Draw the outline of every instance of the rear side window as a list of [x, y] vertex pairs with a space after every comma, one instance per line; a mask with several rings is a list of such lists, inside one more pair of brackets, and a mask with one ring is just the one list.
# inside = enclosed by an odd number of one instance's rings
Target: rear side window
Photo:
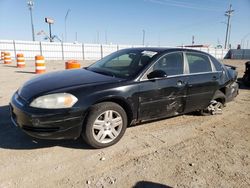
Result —
[[212, 70], [209, 58], [205, 55], [196, 53], [186, 53], [186, 56], [188, 61], [189, 69], [190, 73], [198, 73], [207, 72], [211, 72]]
[[212, 62], [213, 63], [216, 70], [218, 71], [222, 71], [223, 70], [222, 65], [217, 59], [212, 56], [210, 56], [210, 58]]
[[156, 70], [161, 70], [165, 71], [168, 76], [172, 75], [176, 75], [183, 74], [183, 54], [180, 52], [176, 52], [178, 53], [173, 53], [165, 55], [159, 59], [155, 65], [154, 65], [153, 69]]

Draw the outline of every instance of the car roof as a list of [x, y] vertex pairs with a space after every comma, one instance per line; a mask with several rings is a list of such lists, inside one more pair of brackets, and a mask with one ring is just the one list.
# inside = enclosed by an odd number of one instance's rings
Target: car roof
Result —
[[201, 54], [210, 55], [205, 52], [197, 50], [184, 48], [172, 48], [168, 47], [170, 48], [162, 47], [137, 47], [135, 48], [129, 48], [126, 50], [131, 49], [140, 50], [151, 51], [155, 51], [161, 53], [173, 52], [177, 51], [194, 52], [203, 53]]

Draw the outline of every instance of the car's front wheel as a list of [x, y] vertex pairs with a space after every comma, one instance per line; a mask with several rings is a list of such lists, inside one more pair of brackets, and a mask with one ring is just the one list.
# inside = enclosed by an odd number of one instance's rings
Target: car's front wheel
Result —
[[119, 105], [115, 103], [111, 102], [102, 102], [92, 106], [88, 114], [87, 120], [84, 126], [82, 134], [83, 139], [90, 145], [95, 148], [102, 148], [110, 146], [118, 142], [121, 138], [125, 132], [127, 125], [127, 117], [126, 113], [123, 108]]

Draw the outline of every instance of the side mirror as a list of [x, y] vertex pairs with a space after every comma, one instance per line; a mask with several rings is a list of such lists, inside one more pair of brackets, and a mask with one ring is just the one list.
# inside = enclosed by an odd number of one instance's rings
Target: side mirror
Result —
[[167, 75], [165, 71], [161, 70], [154, 70], [154, 71], [148, 74], [147, 77], [149, 79], [162, 78], [167, 77]]

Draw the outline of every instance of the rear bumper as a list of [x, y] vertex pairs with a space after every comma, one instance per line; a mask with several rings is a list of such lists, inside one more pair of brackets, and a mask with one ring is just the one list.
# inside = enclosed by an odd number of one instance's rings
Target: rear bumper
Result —
[[228, 87], [227, 85], [226, 92], [226, 102], [229, 102], [233, 100], [239, 93], [239, 84], [236, 82], [231, 83]]
[[83, 121], [83, 112], [78, 109], [61, 109], [59, 110], [37, 109], [29, 107], [17, 94], [13, 95], [10, 105], [11, 119], [13, 124], [21, 128], [24, 132], [33, 137], [43, 139], [75, 139], [79, 137], [81, 133], [82, 129]]

